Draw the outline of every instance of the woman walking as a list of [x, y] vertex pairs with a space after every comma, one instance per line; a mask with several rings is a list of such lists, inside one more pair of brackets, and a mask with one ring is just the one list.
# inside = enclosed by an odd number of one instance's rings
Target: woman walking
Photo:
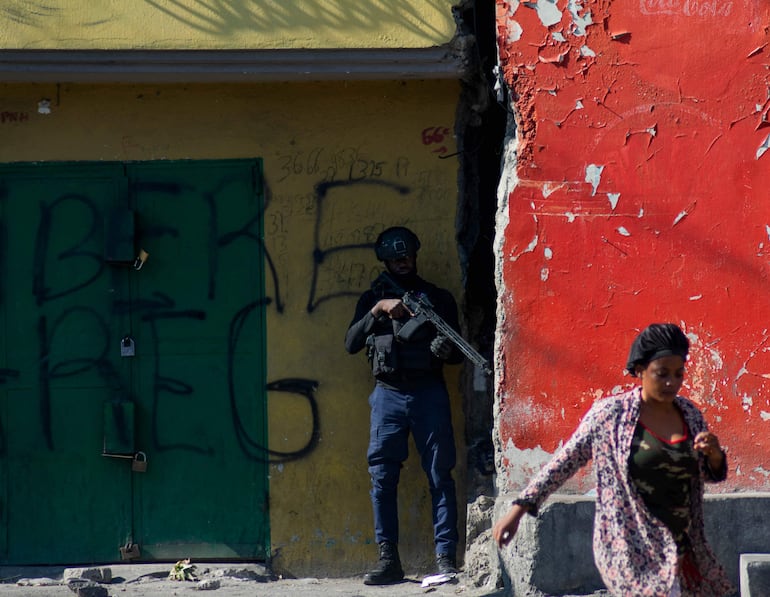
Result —
[[709, 431], [702, 414], [694, 403], [678, 394], [683, 382], [690, 341], [678, 326], [669, 323], [648, 325], [633, 341], [626, 367], [630, 375], [640, 378], [640, 386], [625, 393], [598, 400], [588, 412], [570, 439], [519, 495], [506, 515], [494, 526], [493, 535], [500, 549], [512, 540], [525, 513], [536, 515], [541, 503], [591, 459], [597, 485], [593, 543], [595, 562], [603, 580], [612, 595], [619, 597], [679, 597], [721, 597], [735, 593], [705, 537], [703, 514], [704, 481], [718, 482], [727, 478], [726, 456], [716, 435]]

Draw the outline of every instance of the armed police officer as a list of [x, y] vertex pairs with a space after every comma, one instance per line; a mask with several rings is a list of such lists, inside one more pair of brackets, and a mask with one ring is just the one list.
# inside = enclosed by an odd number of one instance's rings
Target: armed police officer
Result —
[[412, 433], [431, 491], [435, 550], [438, 572], [450, 580], [456, 573], [456, 548], [458, 539], [456, 490], [452, 472], [456, 462], [456, 455], [449, 399], [442, 372], [443, 363], [460, 363], [463, 356], [446, 336], [439, 334], [433, 324], [414, 316], [401, 300], [405, 292], [422, 294], [432, 303], [434, 311], [455, 330], [459, 328], [456, 302], [449, 292], [417, 276], [417, 253], [421, 241], [406, 227], [391, 227], [381, 233], [374, 244], [377, 259], [384, 262], [385, 270], [360, 297], [345, 339], [346, 350], [353, 355], [366, 348], [375, 382], [369, 401], [371, 409], [370, 439], [367, 454], [369, 468], [376, 540], [379, 546], [379, 562], [363, 579], [369, 585], [391, 584], [403, 580], [404, 575], [398, 552], [399, 529], [397, 505], [397, 489], [401, 468], [408, 455], [408, 434]]

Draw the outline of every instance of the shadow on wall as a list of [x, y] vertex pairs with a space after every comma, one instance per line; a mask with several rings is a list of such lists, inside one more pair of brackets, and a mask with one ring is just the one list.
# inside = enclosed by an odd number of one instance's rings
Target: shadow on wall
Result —
[[348, 0], [308, 0], [300, 4], [278, 0], [206, 0], [193, 3], [176, 0], [144, 0], [146, 4], [192, 28], [209, 34], [225, 36], [240, 31], [256, 32], [295, 28], [331, 27], [343, 31], [353, 28], [380, 29], [394, 22], [410, 31], [428, 36], [441, 35], [442, 31], [431, 25], [431, 16], [436, 15], [453, 18], [445, 2], [441, 0], [393, 0], [380, 4], [369, 4], [363, 9], [359, 3]]

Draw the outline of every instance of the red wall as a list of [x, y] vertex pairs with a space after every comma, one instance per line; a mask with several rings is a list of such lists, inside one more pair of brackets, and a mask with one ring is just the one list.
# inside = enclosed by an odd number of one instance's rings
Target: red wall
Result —
[[[770, 141], [770, 3], [766, 0], [570, 0], [537, 0], [527, 4], [497, 0], [500, 62], [518, 120], [516, 160], [505, 165], [509, 183], [500, 264], [503, 281], [498, 426], [509, 488], [516, 488], [566, 439], [595, 398], [635, 383], [633, 378], [622, 375], [628, 348], [636, 333], [650, 322], [672, 321], [681, 325], [691, 339], [692, 350], [683, 394], [697, 402], [729, 451], [732, 475], [719, 489], [770, 490], [770, 397], [770, 151], [761, 154]], [[590, 489], [591, 481], [583, 476], [567, 487], [574, 490]]]

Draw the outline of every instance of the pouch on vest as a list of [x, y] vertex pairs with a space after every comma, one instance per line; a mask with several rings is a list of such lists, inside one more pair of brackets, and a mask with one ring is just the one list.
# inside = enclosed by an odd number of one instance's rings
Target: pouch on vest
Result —
[[388, 374], [393, 373], [396, 369], [396, 356], [393, 347], [393, 342], [394, 336], [390, 334], [382, 335], [372, 335], [368, 336], [366, 341], [368, 354], [372, 368], [372, 372], [375, 377], [381, 374]]

